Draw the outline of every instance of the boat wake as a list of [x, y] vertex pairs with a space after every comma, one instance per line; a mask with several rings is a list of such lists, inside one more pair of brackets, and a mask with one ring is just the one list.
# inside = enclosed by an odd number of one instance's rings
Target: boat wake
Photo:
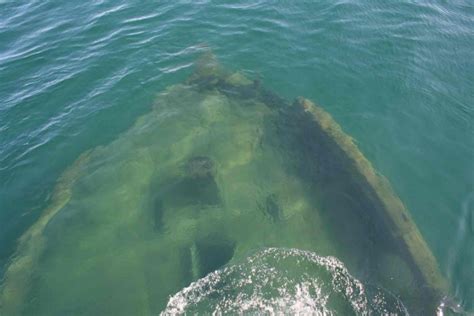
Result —
[[295, 249], [275, 248], [268, 248], [252, 255], [239, 264], [231, 265], [211, 273], [186, 287], [169, 299], [167, 306], [162, 315], [206, 313], [221, 314], [235, 313], [240, 314], [313, 314], [320, 315], [357, 314], [357, 315], [394, 313], [398, 315], [406, 314], [406, 310], [401, 303], [386, 291], [366, 287], [358, 280], [350, 275], [343, 263], [334, 257], [322, 257], [312, 252]]

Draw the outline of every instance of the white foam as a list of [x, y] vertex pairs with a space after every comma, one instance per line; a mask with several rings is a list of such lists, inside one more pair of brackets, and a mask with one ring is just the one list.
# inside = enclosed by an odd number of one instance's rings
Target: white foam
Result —
[[[171, 297], [162, 315], [205, 313], [211, 313], [219, 315], [231, 313], [270, 314], [295, 314], [332, 315], [350, 312], [361, 315], [368, 315], [372, 309], [362, 283], [350, 275], [343, 263], [336, 258], [319, 256], [312, 252], [294, 249], [268, 248], [249, 257], [242, 263], [230, 266], [209, 274], [205, 277], [194, 282]], [[384, 305], [383, 295], [378, 295], [379, 304]]]

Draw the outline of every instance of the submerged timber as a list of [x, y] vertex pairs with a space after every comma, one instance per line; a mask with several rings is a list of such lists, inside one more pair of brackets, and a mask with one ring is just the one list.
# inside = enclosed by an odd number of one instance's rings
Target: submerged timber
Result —
[[[170, 87], [159, 96], [152, 112], [138, 119], [133, 127], [110, 144], [85, 153], [59, 179], [50, 203], [39, 220], [20, 238], [17, 252], [5, 274], [0, 294], [0, 312], [5, 315], [42, 314], [155, 314], [166, 308], [170, 296], [219, 269], [246, 264], [256, 250], [281, 248], [302, 250], [339, 258], [355, 278], [366, 284], [372, 284], [397, 298], [382, 309], [377, 309], [373, 293], [361, 293], [369, 306], [338, 302], [350, 297], [335, 298], [331, 310], [365, 314], [374, 311], [405, 311], [415, 314], [433, 314], [447, 289], [435, 259], [407, 210], [384, 177], [377, 173], [352, 140], [329, 114], [309, 100], [301, 97], [291, 103], [264, 87], [259, 80], [250, 80], [238, 72], [231, 72], [221, 67], [212, 55], [206, 55], [196, 64], [196, 70], [185, 83]], [[290, 265], [298, 275], [298, 266]], [[302, 255], [292, 250], [291, 256]], [[318, 256], [318, 264], [325, 261]], [[312, 257], [305, 252], [303, 258]]]

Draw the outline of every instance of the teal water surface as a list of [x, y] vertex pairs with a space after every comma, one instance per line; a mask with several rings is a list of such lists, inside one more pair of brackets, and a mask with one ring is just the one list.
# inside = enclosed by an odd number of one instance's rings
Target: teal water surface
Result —
[[49, 198], [57, 178], [82, 152], [99, 145], [109, 144], [132, 125], [139, 116], [149, 111], [158, 92], [189, 77], [195, 60], [210, 47], [222, 63], [233, 69], [242, 69], [248, 77], [258, 78], [279, 94], [290, 99], [302, 95], [318, 102], [355, 138], [362, 151], [389, 180], [410, 211], [421, 232], [437, 258], [441, 269], [451, 286], [451, 299], [470, 312], [474, 309], [474, 136], [473, 132], [474, 70], [474, 7], [469, 1], [452, 4], [441, 2], [400, 3], [340, 1], [306, 2], [243, 2], [228, 4], [207, 1], [147, 3], [132, 1], [99, 1], [91, 3], [42, 1], [1, 1], [0, 6], [0, 262], [3, 272], [15, 250], [17, 238], [39, 217]]

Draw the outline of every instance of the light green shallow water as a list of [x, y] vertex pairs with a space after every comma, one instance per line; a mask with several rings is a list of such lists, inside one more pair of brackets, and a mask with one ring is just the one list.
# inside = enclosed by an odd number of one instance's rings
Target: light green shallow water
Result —
[[[0, 262], [2, 275], [18, 257], [19, 238], [31, 227], [41, 227], [43, 211], [55, 201], [64, 201], [72, 193], [71, 203], [54, 217], [28, 252], [36, 260], [23, 262], [27, 272], [16, 286], [31, 289], [22, 305], [27, 313], [53, 313], [69, 306], [72, 314], [104, 308], [92, 298], [105, 294], [116, 310], [139, 308], [153, 313], [165, 306], [167, 298], [204, 273], [198, 249], [223, 249], [232, 255], [230, 271], [247, 271], [247, 257], [254, 255], [265, 275], [265, 263], [286, 256], [309, 257], [320, 280], [332, 275], [324, 258], [333, 254], [347, 270], [351, 280], [359, 279], [367, 292], [381, 292], [380, 285], [396, 292], [412, 279], [405, 266], [380, 249], [393, 249], [391, 242], [373, 245], [369, 236], [382, 236], [376, 224], [354, 218], [347, 205], [357, 204], [353, 197], [338, 193], [344, 186], [321, 190], [327, 183], [310, 161], [318, 149], [295, 113], [252, 103], [251, 93], [245, 103], [225, 93], [197, 92], [182, 85], [192, 72], [194, 61], [210, 46], [225, 66], [261, 80], [261, 84], [289, 100], [301, 95], [320, 103], [355, 140], [363, 153], [388, 179], [414, 219], [449, 285], [448, 306], [455, 302], [472, 313], [474, 301], [473, 126], [474, 71], [473, 8], [470, 2], [443, 3], [439, 2], [398, 3], [335, 1], [290, 3], [240, 2], [236, 4], [169, 2], [143, 4], [128, 0], [87, 3], [40, 1], [0, 1]], [[178, 250], [169, 254], [171, 262], [184, 262], [181, 277], [155, 265], [153, 246], [174, 244]], [[189, 171], [209, 167], [214, 180], [204, 179], [202, 193], [183, 200], [189, 193]], [[54, 183], [67, 170], [63, 185], [79, 178], [71, 190], [55, 196]], [[81, 168], [70, 167], [82, 153], [95, 148]], [[340, 309], [353, 309], [350, 298], [337, 296]], [[91, 289], [83, 278], [85, 271], [101, 288]], [[158, 278], [170, 278], [167, 287], [153, 283], [153, 272]], [[399, 283], [389, 281], [391, 273], [409, 275]], [[409, 295], [401, 296], [404, 306], [413, 306]], [[192, 213], [189, 206], [198, 203], [200, 211]], [[135, 294], [125, 300], [125, 287]], [[373, 308], [373, 294], [368, 293], [368, 305]], [[70, 303], [77, 289], [80, 300]], [[140, 267], [147, 272], [130, 275]], [[228, 280], [228, 272], [221, 271], [222, 279]], [[212, 284], [210, 277], [198, 284]], [[229, 254], [215, 260], [224, 263]], [[199, 201], [202, 194], [211, 202]], [[278, 247], [267, 253], [265, 247]], [[182, 291], [175, 298], [187, 297]], [[294, 247], [312, 252], [297, 252]]]
[[[306, 118], [297, 105], [292, 105], [239, 73], [229, 74], [205, 55], [188, 83], [169, 87], [157, 99], [152, 111], [139, 118], [132, 128], [107, 145], [83, 154], [62, 178], [45, 214], [23, 237], [17, 257], [7, 270], [1, 299], [3, 312], [7, 314], [47, 315], [80, 314], [156, 314], [168, 306], [164, 313], [187, 312], [307, 312], [311, 310], [338, 314], [382, 312], [403, 313], [408, 309], [416, 313], [434, 312], [447, 292], [431, 293], [430, 285], [418, 277], [418, 269], [386, 225], [378, 207], [365, 197], [364, 184], [353, 179], [339, 154]], [[351, 275], [345, 264], [362, 282]]]

